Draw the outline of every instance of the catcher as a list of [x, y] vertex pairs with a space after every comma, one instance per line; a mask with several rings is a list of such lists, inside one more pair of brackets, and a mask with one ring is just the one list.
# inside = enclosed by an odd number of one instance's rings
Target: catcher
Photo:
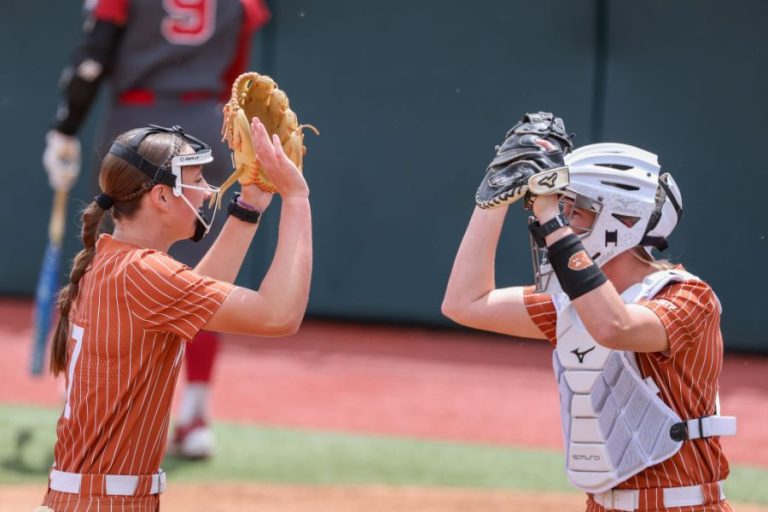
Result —
[[[607, 143], [589, 145], [572, 151], [571, 137], [566, 134], [562, 121], [549, 113], [527, 114], [509, 133], [493, 158], [476, 196], [476, 207], [457, 253], [442, 306], [443, 314], [463, 325], [519, 337], [547, 340], [554, 346], [553, 362], [560, 396], [567, 474], [572, 484], [588, 493], [586, 511], [730, 511], [721, 484], [730, 471], [718, 437], [735, 434], [735, 419], [718, 415], [718, 382], [723, 356], [719, 301], [709, 285], [680, 266], [653, 257], [652, 250], [663, 250], [683, 211], [681, 194], [670, 174], [661, 173], [656, 155], [630, 145]], [[496, 287], [494, 275], [494, 254], [509, 204], [520, 199], [533, 211], [529, 222], [536, 286]]]
[[[166, 476], [159, 467], [164, 455], [173, 394], [186, 344], [200, 329], [264, 336], [285, 336], [299, 329], [307, 304], [312, 264], [311, 217], [308, 186], [296, 164], [288, 158], [276, 136], [270, 137], [262, 123], [255, 117], [247, 135], [264, 176], [283, 200], [275, 255], [258, 291], [232, 285], [264, 212], [274, 195], [253, 184], [244, 185], [227, 209], [229, 217], [209, 251], [194, 269], [175, 260], [166, 253], [176, 241], [204, 236], [210, 223], [199, 211], [205, 203], [216, 199], [219, 190], [206, 184], [202, 166], [213, 161], [211, 147], [177, 127], [167, 128], [152, 125], [127, 132], [117, 138], [101, 164], [99, 180], [102, 193], [83, 211], [82, 236], [84, 248], [76, 257], [69, 281], [58, 300], [61, 314], [52, 345], [51, 371], [66, 374], [66, 406], [58, 421], [55, 459], [42, 509], [62, 512], [78, 510], [157, 511]], [[110, 212], [115, 225], [113, 235], [97, 233], [105, 213]], [[243, 181], [256, 181], [255, 177], [240, 176]]]

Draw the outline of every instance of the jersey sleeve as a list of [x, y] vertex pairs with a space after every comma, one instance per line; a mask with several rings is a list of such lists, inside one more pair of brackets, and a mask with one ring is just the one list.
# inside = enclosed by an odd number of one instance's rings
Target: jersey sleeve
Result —
[[556, 309], [550, 295], [542, 293], [535, 293], [533, 285], [524, 289], [524, 303], [527, 311], [531, 319], [542, 332], [553, 346], [556, 345], [556, 332], [557, 316]]
[[672, 357], [695, 345], [705, 335], [704, 330], [710, 326], [712, 315], [720, 315], [720, 306], [718, 300], [710, 286], [701, 280], [692, 280], [672, 284], [664, 288], [652, 299], [637, 302], [653, 311], [658, 316], [662, 323], [666, 332], [670, 348], [668, 357]]
[[238, 37], [236, 50], [233, 54], [229, 63], [222, 76], [223, 86], [220, 99], [224, 102], [228, 101], [231, 93], [230, 86], [238, 76], [247, 70], [250, 57], [251, 43], [251, 38], [254, 32], [267, 23], [271, 17], [271, 13], [264, 0], [241, 0], [241, 4], [243, 9], [243, 19]]
[[268, 22], [271, 17], [271, 13], [267, 5], [264, 0], [241, 0], [245, 15], [245, 21], [246, 29], [251, 32], [256, 31]]
[[126, 286], [131, 312], [143, 322], [145, 329], [173, 333], [189, 341], [210, 320], [234, 287], [234, 285], [201, 275], [166, 254], [153, 251], [146, 251], [130, 265], [126, 274]]
[[128, 19], [129, 9], [129, 0], [98, 0], [91, 13], [95, 20], [109, 22], [116, 25], [125, 25]]
[[62, 133], [73, 136], [77, 134], [86, 117], [104, 79], [111, 71], [119, 43], [125, 27], [107, 19], [97, 21], [86, 25], [79, 44], [70, 62], [62, 73], [59, 85], [62, 92], [62, 98], [56, 113], [54, 128]]

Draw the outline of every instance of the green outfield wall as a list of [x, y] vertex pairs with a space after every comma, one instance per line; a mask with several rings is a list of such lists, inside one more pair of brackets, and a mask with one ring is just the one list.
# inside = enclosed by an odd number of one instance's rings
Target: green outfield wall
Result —
[[[503, 133], [526, 111], [551, 110], [564, 118], [578, 145], [601, 141], [633, 143], [659, 154], [662, 168], [673, 173], [684, 194], [683, 222], [671, 239], [670, 257], [712, 283], [722, 303], [726, 348], [767, 352], [768, 216], [762, 203], [768, 180], [765, 158], [768, 76], [768, 3], [761, 0], [722, 2], [643, 0], [545, 0], [533, 3], [514, 0], [484, 0], [467, 4], [439, 1], [392, 0], [384, 5], [348, 0], [272, 0], [273, 22], [255, 39], [252, 67], [275, 76], [302, 120], [318, 126], [321, 136], [307, 135], [305, 169], [312, 190], [316, 254], [310, 309], [312, 315], [345, 319], [449, 325], [438, 310], [454, 254], [472, 210], [474, 191]], [[50, 195], [40, 163], [44, 135], [57, 102], [56, 81], [80, 29], [80, 1], [48, 2], [42, 19], [38, 2], [6, 0], [0, 22], [0, 51], [5, 64], [0, 81], [0, 141], [5, 168], [6, 199], [0, 203], [5, 239], [0, 276], [0, 294], [31, 296], [45, 241]], [[524, 212], [517, 206], [511, 209], [497, 258], [498, 285], [526, 283], [532, 279]], [[257, 286], [275, 243], [277, 209], [269, 212], [240, 282]], [[93, 195], [83, 179], [73, 192], [73, 210]], [[99, 105], [82, 133], [86, 149], [99, 123]], [[66, 250], [70, 257], [78, 247], [73, 228], [68, 231]]]

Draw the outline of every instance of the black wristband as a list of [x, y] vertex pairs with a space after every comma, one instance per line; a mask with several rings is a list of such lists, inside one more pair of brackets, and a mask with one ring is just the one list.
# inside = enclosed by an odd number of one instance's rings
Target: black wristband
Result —
[[568, 226], [569, 222], [564, 215], [560, 214], [541, 225], [538, 220], [533, 220], [528, 226], [530, 232], [537, 245], [542, 248], [546, 246], [545, 237], [562, 227]]
[[574, 234], [570, 234], [552, 244], [548, 249], [549, 261], [555, 273], [564, 292], [573, 300], [604, 284], [608, 280], [605, 275], [586, 252], [578, 236]]
[[227, 213], [242, 221], [255, 224], [259, 222], [261, 212], [255, 210], [251, 210], [243, 207], [238, 204], [238, 200], [239, 194], [235, 194], [233, 197], [231, 202], [228, 206]]

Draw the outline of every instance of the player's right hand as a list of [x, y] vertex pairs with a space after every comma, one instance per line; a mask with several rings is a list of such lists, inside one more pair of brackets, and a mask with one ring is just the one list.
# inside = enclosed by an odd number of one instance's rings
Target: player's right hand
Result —
[[265, 128], [258, 118], [254, 117], [251, 124], [251, 135], [256, 156], [265, 173], [275, 186], [279, 194], [284, 198], [295, 196], [305, 198], [309, 196], [309, 188], [300, 170], [287, 156], [277, 135], [270, 137]]
[[64, 134], [55, 130], [50, 130], [46, 136], [46, 146], [43, 156], [42, 161], [48, 177], [50, 186], [57, 191], [67, 191], [71, 189], [79, 175], [81, 164], [81, 149], [79, 140], [75, 137]]

